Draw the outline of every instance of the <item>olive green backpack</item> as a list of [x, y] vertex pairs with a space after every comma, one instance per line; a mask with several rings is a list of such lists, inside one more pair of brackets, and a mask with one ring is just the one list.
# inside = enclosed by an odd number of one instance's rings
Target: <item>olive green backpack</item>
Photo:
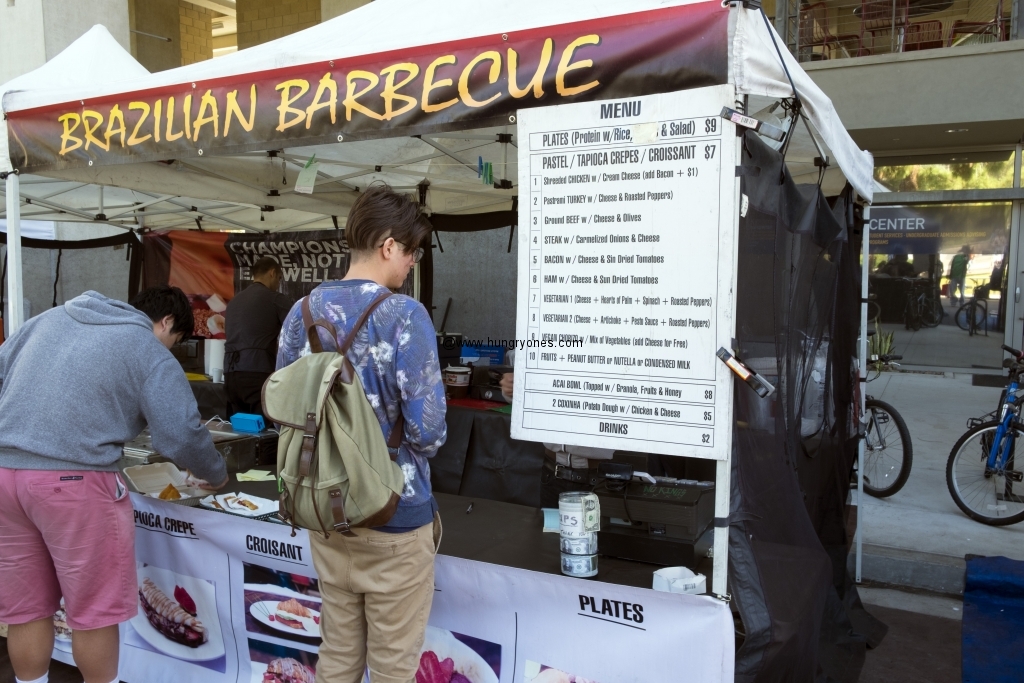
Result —
[[370, 304], [357, 321], [337, 352], [323, 351], [316, 327], [322, 327], [337, 341], [335, 328], [325, 319], [313, 320], [307, 296], [302, 303], [303, 322], [312, 352], [272, 374], [263, 386], [263, 406], [266, 417], [280, 426], [277, 467], [281, 483], [280, 516], [294, 528], [299, 527], [329, 535], [332, 530], [351, 537], [353, 527], [376, 527], [386, 524], [395, 513], [404, 485], [404, 473], [390, 456], [388, 448], [399, 448], [404, 429], [404, 421], [400, 415], [387, 444], [358, 376], [346, 355], [357, 334], [375, 308], [391, 295], [386, 292]]

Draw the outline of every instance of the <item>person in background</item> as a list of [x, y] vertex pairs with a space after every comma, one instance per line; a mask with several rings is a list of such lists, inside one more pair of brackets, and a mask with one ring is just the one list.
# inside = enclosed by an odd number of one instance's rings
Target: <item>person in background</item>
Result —
[[[953, 257], [950, 267], [948, 291], [951, 305], [961, 305], [964, 303], [965, 291], [965, 284], [968, 266], [973, 256], [970, 245], [964, 245], [958, 254]], [[957, 295], [957, 289], [959, 289], [959, 298]]]
[[236, 413], [262, 414], [262, 386], [275, 368], [279, 332], [293, 302], [286, 296], [278, 292], [282, 278], [282, 268], [272, 257], [262, 257], [251, 268], [253, 282], [230, 301], [225, 312], [225, 390], [227, 395], [229, 416]]
[[[559, 493], [571, 491], [589, 490], [590, 486], [587, 482], [589, 469], [596, 469], [599, 460], [611, 460], [615, 449], [608, 449], [551, 443], [544, 443], [545, 455], [544, 467], [541, 476], [541, 485], [540, 504], [542, 508], [557, 508]], [[514, 387], [514, 373], [504, 373], [500, 382], [503, 397], [508, 403], [512, 402]], [[506, 365], [514, 366], [515, 349], [506, 353]]]
[[68, 625], [74, 630], [73, 655], [86, 683], [118, 683], [119, 625], [138, 612], [133, 507], [117, 468], [124, 442], [136, 438], [148, 423], [154, 446], [161, 454], [221, 489], [229, 481], [224, 463], [202, 423], [192, 391], [170, 347], [192, 333], [193, 317], [188, 299], [179, 289], [162, 286], [142, 291], [129, 305], [90, 291], [28, 321], [0, 347], [0, 621], [9, 625], [8, 648], [17, 683], [46, 683], [54, 644], [53, 617], [64, 597]]
[[[396, 293], [375, 308], [357, 335], [348, 353], [387, 441], [402, 415], [405, 424], [399, 452], [391, 451], [405, 475], [405, 486], [395, 516], [382, 528], [353, 530], [354, 536], [310, 534], [309, 538], [323, 602], [322, 636], [317, 673], [318, 682], [359, 683], [367, 666], [371, 683], [411, 683], [415, 678], [433, 596], [434, 558], [440, 538], [440, 520], [431, 487], [429, 461], [446, 440], [446, 403], [437, 354], [436, 335], [428, 312], [417, 300]], [[344, 279], [319, 285], [308, 296], [313, 320], [326, 319], [336, 329], [337, 339], [319, 331], [324, 350], [338, 348], [366, 308], [384, 293], [401, 287], [429, 239], [431, 227], [416, 203], [384, 186], [371, 185], [358, 197], [347, 218], [346, 236], [351, 252], [351, 265]], [[300, 303], [291, 310], [282, 328], [277, 367], [285, 367], [310, 351]]]

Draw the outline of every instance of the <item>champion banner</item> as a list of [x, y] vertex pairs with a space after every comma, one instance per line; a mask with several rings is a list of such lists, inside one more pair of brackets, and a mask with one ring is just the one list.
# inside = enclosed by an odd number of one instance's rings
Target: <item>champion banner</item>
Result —
[[[727, 604], [710, 597], [672, 594], [534, 572], [437, 555], [433, 605], [421, 655], [417, 683], [630, 683], [662, 681], [724, 682], [733, 680], [734, 624]], [[289, 527], [165, 502], [134, 494], [139, 600], [139, 614], [121, 626], [120, 680], [131, 683], [312, 683], [321, 636], [322, 598], [311, 558], [307, 531], [291, 536]], [[53, 657], [73, 665], [69, 634], [62, 628]], [[194, 617], [175, 620], [183, 608]]]
[[[447, 131], [510, 124], [517, 109], [571, 102], [624, 98], [727, 83], [727, 10], [718, 1], [706, 2], [360, 56], [113, 95], [8, 113], [9, 145], [14, 168], [27, 171], [178, 158], [385, 137]], [[606, 118], [617, 119], [622, 108], [611, 102]]]
[[281, 291], [294, 300], [300, 299], [323, 281], [342, 279], [348, 267], [348, 248], [341, 231], [280, 232], [262, 235], [220, 232], [172, 231], [146, 234], [143, 239], [144, 271], [144, 286], [167, 284], [181, 288], [191, 300], [195, 321], [194, 336], [224, 339], [224, 311], [234, 295], [250, 284], [253, 279], [249, 268], [264, 255], [280, 263], [283, 273]]

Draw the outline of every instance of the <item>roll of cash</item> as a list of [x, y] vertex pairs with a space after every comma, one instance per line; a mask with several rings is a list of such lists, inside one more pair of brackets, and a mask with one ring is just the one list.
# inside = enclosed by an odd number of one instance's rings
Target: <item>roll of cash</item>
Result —
[[560, 537], [560, 546], [562, 554], [577, 555], [596, 555], [598, 552], [598, 540], [596, 532], [591, 532], [580, 538], [564, 537]]
[[563, 553], [561, 556], [561, 565], [562, 573], [569, 576], [577, 578], [589, 578], [597, 575], [598, 571], [598, 555], [592, 555], [587, 556], [581, 555], [572, 555]]

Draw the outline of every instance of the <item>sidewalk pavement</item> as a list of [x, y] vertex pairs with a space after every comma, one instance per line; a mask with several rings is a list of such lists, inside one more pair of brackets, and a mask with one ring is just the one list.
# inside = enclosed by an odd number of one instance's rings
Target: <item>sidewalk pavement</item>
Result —
[[990, 527], [971, 520], [957, 508], [948, 491], [945, 480], [946, 461], [954, 444], [965, 431], [968, 418], [981, 416], [995, 409], [1001, 391], [997, 388], [972, 386], [971, 374], [883, 373], [882, 377], [866, 386], [868, 394], [893, 405], [904, 418], [910, 431], [914, 450], [912, 470], [906, 486], [891, 498], [879, 499], [866, 496], [860, 518], [864, 539], [863, 579], [869, 582], [909, 587], [954, 595], [963, 593], [964, 555], [1000, 555], [1024, 561], [1024, 523], [1007, 527]]

